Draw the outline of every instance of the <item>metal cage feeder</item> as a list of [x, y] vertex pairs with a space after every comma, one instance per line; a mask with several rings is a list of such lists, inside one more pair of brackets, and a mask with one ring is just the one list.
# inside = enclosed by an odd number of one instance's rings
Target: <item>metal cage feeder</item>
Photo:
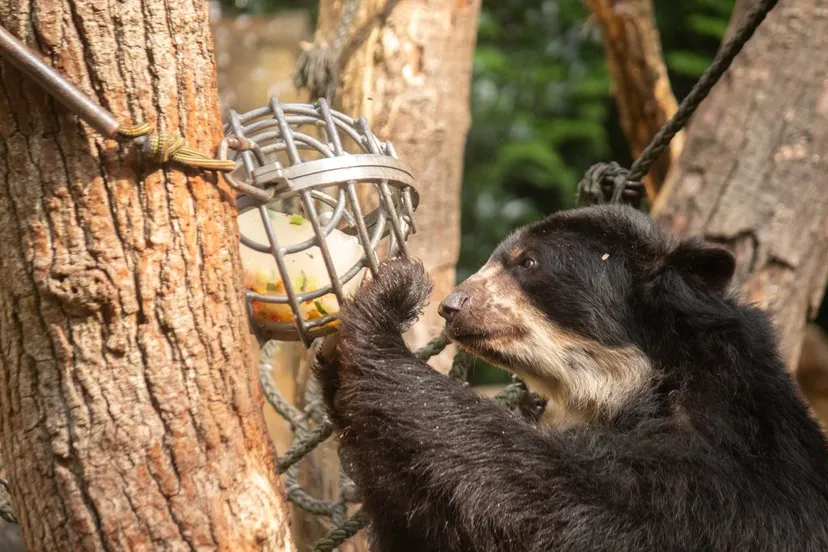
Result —
[[[364, 118], [352, 118], [329, 108], [323, 98], [315, 104], [281, 104], [273, 97], [269, 105], [241, 114], [232, 111], [219, 150], [220, 157], [235, 160], [236, 169], [224, 177], [238, 191], [237, 202], [243, 261], [258, 252], [260, 263], [270, 263], [270, 275], [278, 275], [278, 283], [252, 284], [245, 266], [246, 305], [252, 327], [260, 338], [302, 342], [307, 348], [314, 339], [335, 332], [339, 307], [367, 270], [376, 279], [381, 256], [407, 255], [406, 241], [416, 230], [414, 214], [420, 200], [409, 168], [399, 160], [391, 143], [377, 140]], [[317, 271], [313, 278], [296, 269], [302, 262], [315, 264]], [[335, 299], [335, 309], [323, 308], [319, 301]], [[298, 236], [291, 244], [287, 235], [296, 223]], [[241, 230], [254, 219], [260, 226]], [[263, 311], [280, 316], [262, 316]]]

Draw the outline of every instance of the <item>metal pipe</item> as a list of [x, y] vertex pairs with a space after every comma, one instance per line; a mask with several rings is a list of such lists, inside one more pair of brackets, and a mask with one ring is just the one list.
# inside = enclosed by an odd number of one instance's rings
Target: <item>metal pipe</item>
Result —
[[111, 138], [115, 136], [120, 125], [112, 114], [93, 101], [84, 93], [66, 79], [58, 72], [43, 61], [37, 53], [27, 47], [4, 28], [0, 25], [0, 54], [12, 64], [42, 87], [45, 91], [71, 111], [80, 117], [106, 138]]

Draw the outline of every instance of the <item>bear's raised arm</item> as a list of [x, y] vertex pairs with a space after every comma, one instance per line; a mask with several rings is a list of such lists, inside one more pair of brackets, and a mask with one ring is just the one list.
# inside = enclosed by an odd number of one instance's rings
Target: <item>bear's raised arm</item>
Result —
[[[509, 551], [563, 549], [588, 550], [641, 548], [655, 550], [692, 534], [692, 542], [713, 544], [713, 537], [704, 535], [706, 521], [715, 526], [714, 520], [697, 519], [692, 527], [682, 522], [681, 511], [702, 504], [722, 522], [745, 495], [739, 495], [733, 474], [689, 450], [681, 441], [667, 435], [659, 444], [630, 442], [598, 429], [543, 433], [491, 401], [481, 397], [457, 381], [441, 375], [411, 354], [400, 334], [417, 315], [430, 289], [423, 267], [406, 261], [393, 261], [382, 266], [382, 279], [362, 288], [342, 312], [341, 363], [317, 366], [329, 411], [339, 432], [344, 466], [362, 491], [363, 505], [370, 518], [377, 551]], [[672, 539], [655, 520], [676, 517]]]

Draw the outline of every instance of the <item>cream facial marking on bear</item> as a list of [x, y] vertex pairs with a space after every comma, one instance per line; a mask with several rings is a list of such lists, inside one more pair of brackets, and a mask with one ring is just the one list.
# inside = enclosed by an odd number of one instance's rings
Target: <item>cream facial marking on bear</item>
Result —
[[530, 302], [518, 285], [503, 269], [499, 263], [490, 262], [463, 284], [469, 296], [470, 318], [475, 321], [478, 331], [470, 331], [484, 336], [464, 344], [461, 332], [459, 344], [492, 362], [523, 377], [534, 391], [554, 401], [578, 418], [590, 418], [603, 415], [613, 415], [648, 384], [654, 372], [646, 355], [635, 347], [609, 347], [558, 326], [551, 321]]

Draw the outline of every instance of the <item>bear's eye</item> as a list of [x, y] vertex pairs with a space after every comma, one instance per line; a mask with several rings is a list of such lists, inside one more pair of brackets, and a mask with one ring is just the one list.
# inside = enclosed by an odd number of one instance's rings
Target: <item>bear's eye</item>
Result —
[[533, 268], [537, 264], [536, 260], [530, 257], [527, 257], [520, 261], [519, 265], [521, 268], [528, 269]]

